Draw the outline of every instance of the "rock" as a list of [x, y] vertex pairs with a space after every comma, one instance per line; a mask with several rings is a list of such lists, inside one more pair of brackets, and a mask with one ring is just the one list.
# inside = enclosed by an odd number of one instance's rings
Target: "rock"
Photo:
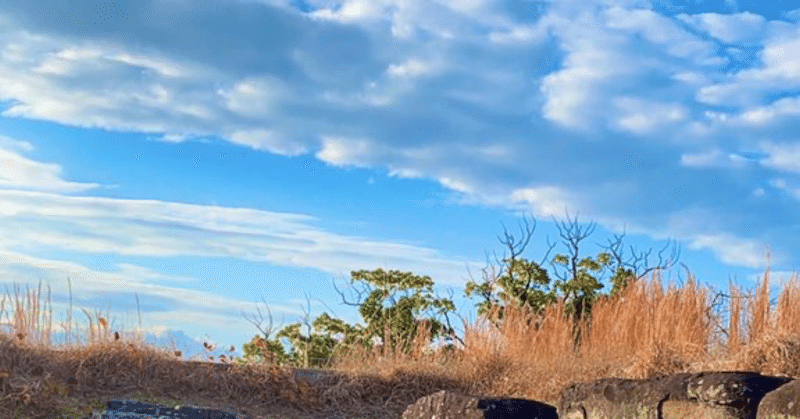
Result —
[[93, 412], [91, 416], [83, 419], [203, 419], [207, 418], [224, 419], [250, 419], [249, 417], [238, 413], [233, 413], [215, 409], [210, 409], [191, 406], [179, 406], [172, 408], [164, 406], [143, 403], [135, 400], [113, 400], [106, 402], [107, 410], [100, 412]]
[[757, 419], [800, 419], [800, 380], [795, 379], [768, 393], [761, 400], [758, 406]]
[[513, 398], [499, 398], [487, 399], [459, 394], [443, 390], [431, 395], [421, 398], [415, 403], [407, 408], [402, 417], [404, 419], [518, 419], [558, 419], [556, 407], [532, 400]]
[[682, 418], [735, 419], [754, 419], [760, 400], [769, 392], [788, 382], [788, 378], [771, 377], [749, 372], [705, 372], [701, 373], [684, 373], [643, 380], [609, 378], [570, 386], [563, 391], [558, 410], [559, 417], [571, 419], [627, 419], [675, 419]]

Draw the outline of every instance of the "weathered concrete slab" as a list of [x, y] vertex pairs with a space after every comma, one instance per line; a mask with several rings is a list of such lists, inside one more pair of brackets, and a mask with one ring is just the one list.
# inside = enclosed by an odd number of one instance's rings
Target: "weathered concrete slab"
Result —
[[800, 380], [795, 379], [768, 393], [762, 398], [758, 406], [757, 419], [800, 419]]
[[402, 417], [404, 419], [558, 419], [556, 408], [550, 405], [532, 400], [513, 398], [480, 398], [442, 390], [429, 396], [421, 398], [415, 403], [407, 408]]
[[701, 373], [684, 373], [644, 380], [608, 378], [586, 383], [574, 384], [563, 391], [558, 410], [560, 418], [575, 419], [674, 419], [696, 418], [719, 419], [754, 419], [759, 403], [766, 394], [791, 380], [787, 378], [773, 377], [747, 372], [705, 372]]
[[91, 417], [86, 419], [250, 419], [249, 417], [239, 414], [212, 409], [208, 409], [190, 406], [168, 407], [158, 405], [146, 404], [138, 401], [118, 400], [107, 401], [107, 411], [93, 413]]
[[[145, 403], [135, 400], [111, 400], [106, 403], [107, 409], [103, 411], [96, 411], [90, 416], [82, 419], [251, 419], [247, 416], [237, 413], [186, 405], [174, 407]], [[304, 380], [311, 384], [329, 384], [337, 381], [342, 375], [334, 371], [328, 370], [293, 368], [288, 370], [294, 379]], [[206, 362], [193, 360], [184, 362], [194, 368], [210, 369], [215, 374], [224, 374], [232, 368], [232, 364]]]

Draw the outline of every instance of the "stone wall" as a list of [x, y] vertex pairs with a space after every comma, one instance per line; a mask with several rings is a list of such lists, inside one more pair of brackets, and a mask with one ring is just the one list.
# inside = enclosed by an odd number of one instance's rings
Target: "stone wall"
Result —
[[489, 399], [443, 391], [422, 398], [408, 408], [403, 415], [403, 419], [476, 419], [480, 418], [513, 419], [691, 419], [800, 419], [800, 380], [790, 378], [769, 376], [748, 372], [704, 372], [700, 373], [683, 373], [642, 380], [610, 378], [584, 383], [574, 384], [564, 389], [558, 407], [533, 400], [511, 398], [501, 399]]

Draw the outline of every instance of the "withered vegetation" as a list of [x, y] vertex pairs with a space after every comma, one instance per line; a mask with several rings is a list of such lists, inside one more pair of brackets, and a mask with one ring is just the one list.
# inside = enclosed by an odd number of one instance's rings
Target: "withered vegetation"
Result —
[[[561, 390], [570, 383], [606, 377], [643, 378], [680, 372], [719, 371], [751, 371], [780, 376], [800, 377], [800, 287], [796, 277], [782, 285], [777, 301], [770, 303], [770, 272], [768, 268], [751, 296], [731, 285], [728, 295], [700, 286], [691, 275], [683, 285], [664, 288], [658, 272], [630, 284], [619, 296], [600, 298], [594, 306], [591, 323], [584, 320], [575, 325], [560, 301], [535, 316], [512, 305], [506, 308], [503, 330], [489, 330], [478, 324], [465, 323], [464, 349], [432, 352], [424, 348], [429, 337], [424, 324], [410, 356], [380, 348], [367, 349], [359, 346], [329, 364], [327, 379], [306, 380], [292, 368], [263, 362], [238, 365], [221, 356], [222, 363], [181, 360], [181, 353], [145, 345], [141, 335], [109, 330], [107, 317], [83, 311], [89, 319], [88, 343], [55, 347], [49, 343], [52, 329], [48, 318], [40, 328], [38, 302], [42, 291], [28, 294], [28, 308], [18, 297], [11, 321], [13, 331], [0, 334], [0, 417], [37, 418], [85, 418], [112, 399], [132, 399], [161, 404], [184, 404], [237, 411], [255, 418], [399, 418], [407, 406], [423, 396], [445, 389], [476, 395], [529, 398], [556, 404]], [[5, 296], [0, 304], [0, 321], [5, 313]], [[62, 326], [70, 333], [70, 323]]]

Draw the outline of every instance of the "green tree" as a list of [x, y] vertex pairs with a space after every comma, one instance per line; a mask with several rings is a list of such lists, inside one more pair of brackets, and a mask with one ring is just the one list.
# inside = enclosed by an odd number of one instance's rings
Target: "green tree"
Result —
[[[362, 292], [358, 292], [358, 302], [351, 304], [337, 288], [345, 304], [356, 306], [366, 326], [351, 326], [324, 313], [309, 324], [309, 312], [304, 318], [305, 334], [300, 332], [300, 322], [287, 326], [271, 338], [272, 317], [267, 331], [254, 322], [263, 336], [255, 336], [250, 343], [243, 345], [244, 357], [236, 360], [240, 363], [264, 360], [307, 367], [324, 367], [330, 359], [344, 355], [357, 344], [372, 349], [373, 339], [388, 329], [391, 333], [391, 342], [384, 342], [384, 347], [393, 351], [397, 345], [403, 353], [409, 353], [422, 321], [427, 321], [431, 329], [430, 340], [444, 335], [450, 348], [455, 340], [465, 344], [454, 332], [447, 313], [455, 310], [452, 300], [431, 297], [433, 282], [429, 276], [417, 276], [410, 272], [372, 270], [351, 271], [351, 283], [365, 282], [368, 293], [367, 298], [361, 303]], [[535, 231], [524, 217], [525, 227], [522, 240], [517, 240], [504, 228], [505, 239], [499, 240], [510, 249], [510, 255], [498, 262], [499, 271], [483, 269], [484, 281], [481, 285], [471, 281], [467, 283], [465, 295], [479, 294], [485, 299], [477, 305], [479, 315], [485, 315], [497, 328], [502, 327], [505, 307], [509, 304], [526, 307], [535, 314], [531, 320], [536, 328], [545, 308], [560, 300], [565, 302], [568, 312], [575, 319], [590, 318], [592, 306], [601, 293], [603, 273], [612, 273], [607, 279], [612, 285], [610, 296], [616, 295], [631, 281], [642, 277], [654, 270], [667, 268], [676, 262], [677, 256], [674, 246], [670, 260], [663, 262], [662, 254], [666, 247], [659, 252], [659, 264], [648, 267], [649, 252], [637, 254], [631, 246], [632, 257], [623, 258], [622, 235], [618, 235], [594, 257], [581, 257], [579, 253], [581, 242], [594, 232], [595, 224], [581, 225], [567, 215], [568, 222], [556, 223], [567, 252], [546, 260], [556, 244], [552, 244], [539, 264], [520, 257]], [[446, 323], [420, 316], [424, 312], [433, 309], [445, 316]], [[279, 339], [286, 339], [292, 348], [287, 352]], [[398, 300], [393, 297], [398, 290], [407, 294]], [[542, 266], [548, 262], [556, 279]], [[336, 333], [344, 337], [340, 343], [334, 337]], [[388, 300], [392, 301], [388, 308], [384, 305]], [[580, 338], [576, 333], [576, 345]]]
[[[670, 259], [665, 262], [662, 255], [667, 246], [659, 252], [659, 264], [647, 267], [650, 252], [638, 253], [631, 247], [632, 257], [626, 258], [621, 250], [624, 234], [618, 235], [594, 257], [580, 255], [580, 243], [594, 232], [596, 224], [581, 225], [567, 214], [567, 222], [555, 222], [567, 252], [555, 255], [549, 262], [555, 281], [543, 266], [555, 245], [548, 241], [549, 249], [540, 263], [533, 262], [521, 257], [535, 230], [535, 220], [532, 228], [525, 217], [521, 239], [516, 239], [504, 228], [504, 238], [497, 238], [510, 250], [510, 255], [498, 262], [499, 270], [492, 267], [483, 270], [484, 283], [467, 282], [465, 296], [477, 294], [485, 299], [478, 306], [478, 315], [485, 315], [495, 327], [502, 327], [505, 307], [509, 304], [516, 304], [519, 308], [526, 306], [534, 315], [528, 324], [537, 327], [544, 309], [559, 300], [564, 301], [567, 312], [576, 321], [582, 318], [590, 318], [592, 306], [599, 296], [604, 295], [599, 292], [604, 286], [602, 282], [604, 273], [612, 273], [607, 279], [612, 285], [612, 291], [606, 295], [615, 296], [631, 281], [643, 277], [655, 269], [666, 269], [676, 262], [677, 254], [674, 247]], [[580, 337], [576, 334], [576, 344]]]
[[[269, 312], [269, 326], [264, 330], [261, 326], [263, 318], [259, 309], [260, 321], [252, 322], [264, 336], [255, 335], [250, 342], [243, 345], [244, 356], [236, 359], [236, 363], [243, 364], [250, 362], [268, 362], [280, 365], [289, 365], [305, 367], [325, 367], [332, 357], [342, 355], [346, 347], [351, 347], [361, 332], [360, 326], [355, 328], [338, 319], [331, 318], [326, 312], [319, 316], [313, 323], [309, 324], [309, 312], [305, 311], [302, 323], [295, 323], [283, 328], [272, 339], [272, 316]], [[287, 352], [281, 342], [282, 337], [288, 342], [291, 349]], [[341, 334], [345, 335], [345, 339], [340, 343], [332, 335]], [[300, 329], [303, 324], [307, 327], [306, 334], [301, 333]]]
[[[504, 225], [504, 239], [497, 238], [510, 249], [510, 255], [498, 262], [499, 270], [495, 271], [494, 265], [483, 270], [484, 282], [480, 284], [470, 281], [466, 284], [465, 297], [476, 293], [485, 299], [477, 305], [479, 315], [489, 317], [496, 327], [499, 327], [505, 315], [505, 305], [513, 303], [520, 308], [527, 306], [535, 315], [539, 315], [548, 305], [557, 301], [556, 289], [552, 285], [547, 270], [541, 267], [541, 263], [532, 262], [519, 257], [525, 250], [535, 230], [535, 219], [533, 228], [529, 226], [527, 219], [524, 219], [526, 233], [519, 241], [507, 232]], [[553, 249], [552, 244], [545, 257]], [[495, 309], [494, 315], [489, 314]]]
[[[315, 319], [313, 324], [308, 324], [308, 312], [304, 320], [308, 330], [305, 335], [300, 332], [301, 323], [296, 323], [283, 328], [274, 338], [270, 339], [272, 320], [270, 314], [270, 327], [265, 331], [258, 324], [254, 323], [265, 338], [258, 336], [243, 346], [245, 356], [239, 362], [271, 359], [279, 364], [289, 364], [307, 367], [320, 367], [326, 365], [326, 360], [342, 355], [358, 343], [368, 348], [372, 347], [373, 337], [381, 335], [388, 328], [391, 332], [391, 342], [384, 342], [384, 347], [394, 350], [396, 344], [407, 355], [410, 351], [420, 323], [419, 316], [426, 310], [437, 309], [437, 313], [445, 316], [446, 324], [434, 319], [426, 319], [430, 327], [430, 340], [444, 335], [448, 340], [456, 339], [464, 343], [453, 331], [447, 313], [456, 310], [452, 300], [431, 297], [433, 282], [430, 277], [394, 270], [387, 271], [378, 269], [371, 271], [351, 271], [351, 283], [360, 282], [376, 285], [377, 289], [372, 289], [367, 285], [369, 293], [365, 301], [352, 303], [342, 296], [345, 304], [359, 306], [359, 313], [366, 323], [365, 327], [353, 327], [324, 313]], [[290, 351], [285, 353], [280, 338], [286, 338], [291, 345]], [[406, 294], [398, 300], [393, 297], [396, 291], [413, 291], [411, 295]], [[337, 342], [333, 334], [344, 335], [343, 342]], [[386, 300], [391, 299], [391, 306], [383, 307]], [[359, 301], [363, 293], [359, 292]]]
[[[404, 353], [408, 354], [418, 332], [416, 319], [423, 311], [434, 308], [447, 319], [447, 326], [435, 319], [430, 319], [431, 339], [441, 336], [452, 338], [454, 334], [446, 313], [456, 310], [451, 299], [434, 299], [430, 294], [434, 284], [430, 276], [418, 276], [411, 273], [394, 270], [386, 272], [381, 269], [371, 271], [362, 270], [352, 272], [352, 282], [359, 281], [377, 285], [378, 289], [371, 290], [364, 303], [350, 303], [345, 300], [345, 304], [359, 306], [358, 311], [367, 324], [363, 338], [371, 343], [373, 337], [379, 336], [387, 326], [391, 333], [391, 342], [384, 342], [384, 348], [393, 348], [396, 344], [401, 345]], [[414, 290], [413, 294], [404, 296], [397, 300], [393, 299], [395, 291], [407, 291]], [[388, 307], [383, 307], [388, 298], [393, 303]]]

